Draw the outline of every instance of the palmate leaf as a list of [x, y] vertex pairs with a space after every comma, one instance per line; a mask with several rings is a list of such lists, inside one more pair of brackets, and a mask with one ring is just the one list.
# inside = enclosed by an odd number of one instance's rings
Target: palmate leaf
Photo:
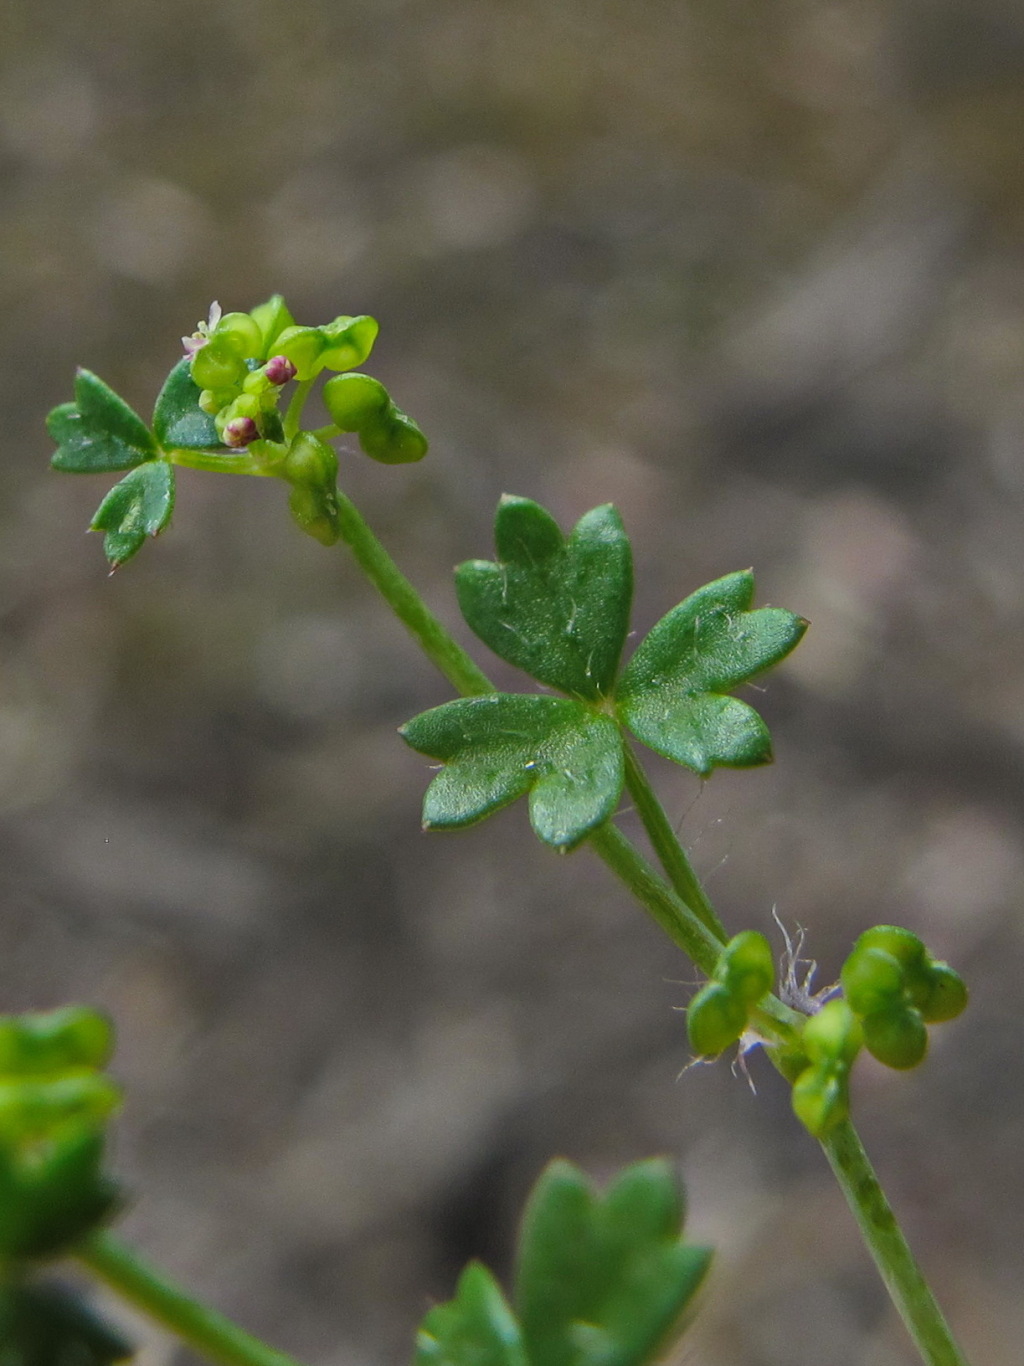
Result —
[[479, 1263], [471, 1263], [461, 1275], [453, 1300], [437, 1306], [428, 1313], [417, 1335], [414, 1366], [529, 1366], [523, 1347], [518, 1323], [500, 1288], [489, 1271]]
[[58, 446], [51, 463], [56, 470], [75, 473], [112, 472], [130, 469], [154, 458], [159, 452], [156, 440], [143, 421], [110, 387], [88, 370], [79, 369], [75, 380], [75, 400], [53, 409], [47, 419], [47, 429]]
[[594, 713], [578, 702], [541, 695], [494, 694], [455, 700], [418, 716], [401, 728], [402, 737], [415, 749], [446, 764], [427, 790], [423, 813], [424, 828], [456, 828], [472, 824], [529, 792], [531, 823], [539, 838], [556, 848], [568, 851], [612, 814], [619, 799], [624, 777], [621, 733], [612, 719]]
[[801, 639], [808, 622], [787, 611], [770, 608], [749, 611], [755, 590], [752, 572], [743, 570], [703, 586], [658, 622], [636, 651], [622, 675], [617, 692], [619, 716], [637, 738], [656, 751], [706, 776], [716, 765], [747, 767], [771, 760], [771, 742], [766, 724], [751, 706], [725, 694], [753, 678], [787, 655]]
[[199, 407], [198, 402], [201, 391], [192, 378], [190, 370], [190, 357], [183, 357], [170, 372], [157, 399], [153, 416], [153, 427], [157, 438], [165, 449], [205, 449], [220, 448], [222, 444], [212, 416]]
[[499, 504], [495, 527], [498, 562], [468, 561], [456, 569], [456, 586], [460, 607], [469, 626], [495, 653], [540, 681], [569, 694], [592, 699], [611, 691], [628, 626], [632, 589], [631, 547], [616, 509], [608, 504], [588, 512], [566, 539], [550, 514], [531, 500], [504, 496]]
[[620, 1173], [603, 1195], [595, 1192], [582, 1172], [564, 1160], [551, 1163], [535, 1187], [527, 1207], [520, 1238], [514, 1301], [530, 1366], [640, 1366], [658, 1353], [680, 1321], [709, 1266], [711, 1251], [682, 1241], [683, 1207], [679, 1189], [668, 1163], [653, 1160], [634, 1164]]
[[134, 469], [106, 495], [94, 516], [90, 529], [105, 532], [104, 550], [113, 568], [120, 566], [139, 550], [148, 536], [155, 536], [168, 525], [174, 507], [175, 479], [173, 466], [162, 460], [152, 460]]
[[80, 1297], [56, 1284], [12, 1286], [0, 1290], [0, 1366], [107, 1366], [130, 1359], [134, 1354], [132, 1347], [119, 1333], [97, 1316]]

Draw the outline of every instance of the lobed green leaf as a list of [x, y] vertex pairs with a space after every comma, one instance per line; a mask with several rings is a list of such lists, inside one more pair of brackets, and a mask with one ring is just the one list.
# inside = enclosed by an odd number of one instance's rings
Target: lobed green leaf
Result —
[[413, 718], [400, 732], [411, 747], [446, 764], [432, 782], [425, 797], [423, 816], [424, 828], [457, 828], [472, 824], [529, 792], [531, 825], [543, 842], [568, 851], [615, 812], [624, 780], [622, 741], [617, 725], [610, 718], [597, 715], [575, 701], [539, 695], [494, 694], [456, 700]]
[[566, 539], [549, 512], [530, 500], [505, 495], [498, 506], [495, 528], [498, 562], [468, 561], [455, 570], [459, 605], [470, 628], [502, 658], [546, 684], [573, 695], [592, 699], [611, 692], [628, 627], [632, 590], [632, 550], [617, 510], [609, 504], [589, 511]]
[[428, 1313], [417, 1335], [415, 1366], [529, 1366], [522, 1342], [519, 1325], [500, 1288], [489, 1271], [480, 1263], [471, 1263], [460, 1277], [455, 1297], [447, 1303], [437, 1306]]
[[75, 473], [114, 472], [133, 468], [158, 455], [156, 440], [143, 421], [110, 387], [88, 370], [79, 369], [75, 380], [75, 400], [53, 409], [47, 419], [47, 429], [59, 447], [50, 461], [56, 470]]
[[583, 1173], [565, 1161], [552, 1162], [534, 1189], [524, 1219], [520, 1242], [514, 1301], [530, 1366], [638, 1366], [652, 1359], [680, 1322], [709, 1266], [711, 1251], [682, 1241], [683, 1205], [669, 1164], [655, 1160], [635, 1164], [623, 1171], [602, 1196], [594, 1192]]
[[754, 592], [753, 574], [743, 570], [700, 588], [658, 622], [635, 652], [623, 674], [617, 693], [619, 715], [638, 739], [660, 753], [706, 776], [717, 764], [743, 768], [771, 760], [771, 741], [766, 725], [750, 705], [724, 694], [774, 665], [797, 645], [808, 623], [786, 610], [767, 608], [749, 611]]
[[165, 449], [208, 449], [221, 447], [222, 443], [212, 416], [199, 407], [200, 388], [192, 378], [190, 357], [183, 357], [171, 370], [156, 401], [153, 417], [153, 426], [156, 437]]
[[174, 507], [175, 479], [173, 467], [165, 461], [153, 460], [134, 469], [107, 494], [93, 518], [90, 529], [105, 531], [104, 550], [112, 566], [116, 568], [133, 556], [141, 547], [147, 536], [155, 536], [168, 525]]

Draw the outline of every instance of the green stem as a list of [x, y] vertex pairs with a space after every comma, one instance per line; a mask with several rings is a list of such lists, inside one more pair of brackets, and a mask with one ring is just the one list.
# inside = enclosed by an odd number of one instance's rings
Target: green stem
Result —
[[333, 422], [313, 431], [312, 435], [322, 441], [327, 442], [343, 434], [340, 428]]
[[297, 1359], [267, 1346], [218, 1313], [196, 1302], [184, 1291], [151, 1268], [133, 1251], [108, 1232], [96, 1232], [76, 1249], [77, 1258], [95, 1275], [198, 1352], [221, 1366], [301, 1366]]
[[724, 945], [729, 936], [715, 912], [643, 768], [629, 744], [624, 745], [626, 785], [652, 845], [672, 887], [712, 934]]
[[353, 503], [339, 489], [337, 493], [340, 533], [361, 567], [396, 615], [431, 660], [458, 692], [469, 696], [495, 692], [494, 686], [429, 609], [377, 539]]
[[173, 464], [199, 470], [223, 473], [265, 476], [278, 474], [278, 470], [259, 463], [249, 452], [226, 453], [180, 448], [174, 448], [167, 451], [167, 456]]
[[[667, 884], [620, 830], [609, 821], [591, 833], [588, 843], [678, 947], [710, 977], [726, 936], [636, 758], [627, 751], [627, 784], [653, 846], [674, 885]], [[846, 1122], [822, 1144], [890, 1294], [927, 1366], [966, 1366], [901, 1231], [852, 1125]], [[462, 695], [475, 695], [495, 690], [492, 684], [432, 614], [374, 536], [354, 505], [338, 490], [341, 534], [366, 573], [430, 658]], [[806, 1018], [771, 995], [760, 1003], [753, 1020], [759, 1030], [775, 1044], [793, 1045]]]
[[315, 378], [297, 383], [285, 413], [282, 424], [285, 439], [288, 443], [297, 435], [304, 407], [315, 382]]
[[[697, 915], [658, 874], [631, 842], [616, 826], [608, 822], [590, 834], [589, 844], [680, 949], [710, 978], [723, 945]], [[769, 995], [760, 1003], [756, 1022], [759, 1030], [777, 1044], [792, 1045], [804, 1018], [776, 998]]]
[[822, 1146], [895, 1306], [924, 1361], [930, 1366], [968, 1366], [916, 1261], [852, 1124], [845, 1122], [822, 1142]]

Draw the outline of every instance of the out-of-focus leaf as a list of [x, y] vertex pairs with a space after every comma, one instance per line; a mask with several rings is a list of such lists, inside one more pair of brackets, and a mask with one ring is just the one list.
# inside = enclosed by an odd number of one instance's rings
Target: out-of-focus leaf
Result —
[[627, 1167], [602, 1195], [595, 1192], [582, 1172], [565, 1161], [552, 1162], [538, 1182], [528, 1204], [521, 1234], [514, 1301], [530, 1366], [640, 1366], [654, 1357], [678, 1327], [708, 1267], [711, 1251], [682, 1241], [683, 1209], [680, 1192], [668, 1163], [656, 1159]]
[[415, 1366], [528, 1366], [517, 1322], [500, 1288], [489, 1271], [479, 1263], [471, 1263], [460, 1277], [455, 1296], [451, 1301], [437, 1306], [428, 1313], [417, 1335]]
[[68, 1289], [54, 1284], [29, 1284], [0, 1288], [0, 1366], [107, 1366], [130, 1359], [134, 1354], [133, 1348], [121, 1334], [97, 1315], [88, 1304]]

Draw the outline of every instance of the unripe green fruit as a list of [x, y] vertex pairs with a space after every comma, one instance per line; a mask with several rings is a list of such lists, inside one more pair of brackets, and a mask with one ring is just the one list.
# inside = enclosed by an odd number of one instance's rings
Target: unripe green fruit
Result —
[[260, 358], [263, 344], [262, 331], [249, 313], [234, 312], [223, 316], [215, 327], [212, 338], [215, 344], [226, 346], [230, 351], [241, 359]]
[[311, 433], [303, 432], [293, 441], [280, 472], [293, 486], [289, 496], [289, 508], [301, 529], [325, 545], [334, 545], [340, 533], [336, 489], [338, 462], [335, 450]]
[[841, 1064], [847, 1066], [853, 1062], [863, 1042], [861, 1025], [846, 1002], [838, 999], [826, 1003], [818, 1013], [808, 1019], [802, 1033], [803, 1046], [813, 1063]]
[[315, 377], [322, 367], [321, 357], [325, 347], [325, 341], [322, 331], [317, 328], [294, 326], [284, 329], [274, 341], [273, 346], [275, 354], [284, 355], [296, 368], [296, 378], [301, 382], [307, 381]]
[[919, 937], [903, 927], [890, 925], [879, 925], [867, 930], [860, 935], [854, 946], [854, 952], [863, 948], [877, 948], [891, 955], [909, 971], [922, 968], [927, 960], [926, 948]]
[[731, 992], [749, 1005], [756, 1004], [771, 988], [775, 977], [774, 963], [770, 944], [764, 935], [755, 931], [745, 931], [735, 936], [724, 949], [715, 970], [715, 978], [727, 985]]
[[387, 391], [379, 381], [367, 375], [359, 373], [350, 373], [336, 376], [325, 383], [322, 392], [323, 401], [332, 420], [341, 432], [358, 432], [369, 422], [379, 419], [392, 405]]
[[968, 1000], [968, 990], [962, 979], [946, 962], [935, 962], [930, 965], [929, 976], [929, 990], [925, 999], [917, 1005], [926, 1023], [945, 1022], [958, 1016], [966, 1007]]
[[229, 388], [240, 384], [247, 372], [245, 359], [232, 350], [225, 340], [215, 337], [195, 351], [191, 363], [191, 376], [200, 389], [215, 390]]
[[856, 1015], [865, 1016], [881, 1009], [887, 1009], [901, 1001], [904, 993], [905, 973], [902, 965], [892, 954], [878, 947], [858, 945], [846, 961], [841, 971], [841, 980], [846, 1000]]
[[336, 544], [340, 533], [337, 523], [337, 513], [336, 500], [304, 485], [295, 485], [289, 493], [289, 507], [295, 521], [303, 531], [325, 546]]
[[0, 1077], [9, 1076], [41, 1075], [79, 1068], [101, 1068], [107, 1063], [113, 1050], [113, 1029], [107, 1017], [85, 1007], [70, 1006], [43, 1013], [28, 1014], [17, 1017], [0, 1017]]
[[747, 1024], [746, 1004], [719, 982], [709, 982], [695, 995], [687, 1011], [687, 1027], [691, 1047], [696, 1055], [702, 1057], [714, 1057], [739, 1040]]
[[792, 1107], [797, 1117], [814, 1137], [822, 1139], [838, 1125], [847, 1119], [849, 1114], [848, 1069], [844, 1067], [833, 1068], [822, 1062], [805, 1070], [796, 1081], [792, 1094]]
[[428, 441], [416, 423], [392, 403], [390, 414], [366, 423], [359, 432], [360, 445], [366, 454], [377, 461], [387, 464], [411, 463], [422, 459], [427, 453]]
[[348, 371], [364, 363], [371, 351], [379, 331], [379, 324], [371, 317], [363, 315], [355, 317], [340, 316], [320, 329], [325, 341], [325, 348], [321, 356], [321, 363], [327, 368], [337, 371]]
[[278, 294], [273, 296], [266, 302], [251, 309], [250, 316], [260, 329], [262, 339], [260, 349], [256, 354], [262, 357], [271, 355], [273, 345], [280, 334], [286, 329], [294, 326], [294, 319], [288, 309], [282, 296]]
[[928, 1043], [927, 1030], [919, 1010], [909, 1005], [900, 1005], [888, 1010], [884, 1010], [865, 1017], [862, 1023], [865, 1047], [877, 1060], [894, 1069], [909, 1070], [920, 1064], [927, 1053]]

